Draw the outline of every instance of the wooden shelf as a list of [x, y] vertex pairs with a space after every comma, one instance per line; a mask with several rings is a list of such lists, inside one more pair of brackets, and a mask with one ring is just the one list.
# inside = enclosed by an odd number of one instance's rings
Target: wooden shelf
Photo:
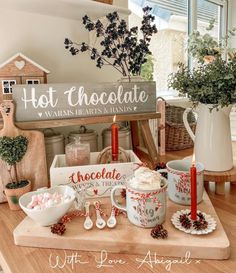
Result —
[[96, 17], [96, 18], [104, 16], [110, 12], [116, 11], [120, 14], [124, 14], [128, 15], [131, 13], [128, 9], [117, 6], [101, 3], [90, 0], [19, 0], [8, 0], [1, 2], [1, 8], [6, 8], [21, 11], [29, 12], [58, 17], [62, 17], [70, 19], [79, 20], [86, 14], [92, 17]]
[[[69, 126], [91, 124], [108, 123], [112, 123], [113, 121], [113, 115], [108, 115], [110, 116], [87, 117], [77, 118], [67, 119], [51, 120], [35, 121], [19, 122], [15, 122], [15, 123], [19, 128], [24, 129], [34, 129], [51, 128]], [[116, 120], [117, 121], [134, 121], [143, 120], [156, 119], [160, 118], [161, 114], [158, 112], [156, 113], [151, 113], [131, 114], [117, 115]], [[4, 121], [0, 120], [0, 130], [3, 126], [3, 122]]]

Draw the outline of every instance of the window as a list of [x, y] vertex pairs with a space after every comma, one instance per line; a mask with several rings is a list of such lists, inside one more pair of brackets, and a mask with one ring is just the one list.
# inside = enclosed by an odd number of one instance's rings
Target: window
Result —
[[26, 82], [26, 84], [40, 84], [40, 80], [38, 79], [27, 79]]
[[3, 94], [8, 94], [12, 93], [12, 87], [15, 83], [16, 85], [16, 80], [2, 80], [2, 88]]
[[211, 19], [215, 18], [215, 27], [211, 34], [218, 39], [226, 34], [227, 26], [227, 1], [223, 0], [141, 0], [129, 0], [129, 7], [132, 12], [129, 21], [130, 26], [140, 25], [142, 16], [142, 7], [147, 5], [152, 7], [153, 14], [156, 18], [155, 22], [158, 29], [158, 34], [153, 37], [150, 47], [154, 58], [154, 70], [153, 77], [156, 82], [156, 87], [158, 95], [173, 94], [173, 91], [168, 90], [168, 82], [167, 82], [169, 74], [176, 71], [179, 61], [186, 64], [189, 60], [186, 49], [187, 35], [197, 28], [201, 32], [205, 29]]

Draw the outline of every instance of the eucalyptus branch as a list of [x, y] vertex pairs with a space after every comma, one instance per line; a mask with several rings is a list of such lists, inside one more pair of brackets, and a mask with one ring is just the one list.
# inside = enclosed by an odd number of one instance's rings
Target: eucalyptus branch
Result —
[[217, 56], [214, 61], [207, 64], [200, 64], [192, 69], [187, 66], [180, 64], [179, 69], [176, 73], [171, 74], [168, 82], [170, 87], [176, 90], [178, 90], [180, 95], [183, 96], [187, 95], [190, 100], [195, 104], [199, 103], [208, 104], [212, 104], [214, 108], [225, 107], [236, 103], [236, 58], [234, 57], [228, 61], [224, 60], [221, 56]]
[[[197, 30], [193, 31], [193, 33], [189, 36], [188, 41], [188, 52], [201, 63], [204, 63], [206, 55], [207, 56], [212, 56], [217, 57], [226, 55], [231, 51], [232, 51], [228, 46], [230, 38], [231, 38], [236, 35], [236, 28], [232, 28], [234, 29], [229, 30], [224, 37], [222, 37], [219, 41], [214, 37], [208, 33], [206, 33], [203, 35]], [[210, 26], [206, 27], [206, 31], [210, 31], [214, 29], [215, 25], [215, 19], [213, 19], [209, 21], [209, 25]]]

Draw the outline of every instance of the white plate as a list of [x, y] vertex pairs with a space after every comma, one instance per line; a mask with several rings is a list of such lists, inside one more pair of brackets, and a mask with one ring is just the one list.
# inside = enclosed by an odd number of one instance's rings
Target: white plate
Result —
[[202, 235], [207, 234], [212, 232], [216, 229], [216, 225], [217, 225], [215, 220], [212, 216], [198, 210], [197, 213], [201, 213], [200, 212], [204, 215], [205, 219], [208, 223], [208, 227], [206, 229], [202, 230], [197, 230], [192, 226], [191, 228], [187, 229], [182, 226], [179, 220], [180, 215], [183, 214], [190, 213], [190, 210], [188, 209], [184, 209], [186, 210], [182, 210], [178, 211], [172, 215], [171, 221], [174, 226], [178, 229], [186, 233], [197, 235]]

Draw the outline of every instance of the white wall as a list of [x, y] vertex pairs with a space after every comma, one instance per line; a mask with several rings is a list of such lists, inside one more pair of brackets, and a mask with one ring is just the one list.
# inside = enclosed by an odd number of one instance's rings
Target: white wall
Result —
[[[0, 64], [17, 52], [21, 52], [47, 69], [51, 72], [48, 77], [48, 83], [73, 82], [101, 82], [106, 81], [108, 82], [115, 81], [120, 78], [120, 74], [115, 69], [107, 66], [100, 69], [96, 67], [96, 62], [92, 61], [87, 53], [82, 53], [76, 56], [72, 56], [64, 47], [64, 39], [67, 37], [75, 41], [83, 41], [88, 42], [89, 38], [88, 32], [84, 28], [81, 22], [77, 20], [72, 20], [60, 17], [51, 16], [19, 11], [10, 9], [0, 7]], [[128, 0], [114, 0], [115, 5], [127, 8], [128, 4]], [[66, 127], [56, 130], [63, 132], [65, 135], [76, 128]], [[102, 128], [98, 125], [87, 127], [96, 129], [100, 135]], [[80, 13], [90, 15], [88, 10], [84, 10], [84, 13], [80, 11]], [[101, 148], [101, 139], [99, 139], [99, 148]], [[106, 128], [107, 125], [101, 126]]]
[[88, 33], [79, 21], [56, 17], [5, 9], [0, 9], [0, 39], [1, 43], [0, 58], [0, 63], [6, 60], [17, 52], [21, 52], [34, 60], [52, 72], [49, 76], [49, 82], [62, 82], [85, 81], [111, 81], [116, 80], [119, 76], [115, 70], [107, 67], [100, 70], [95, 66], [95, 62], [90, 60], [88, 53], [83, 53], [73, 57], [64, 47], [64, 38], [67, 37], [75, 41], [88, 41]]

